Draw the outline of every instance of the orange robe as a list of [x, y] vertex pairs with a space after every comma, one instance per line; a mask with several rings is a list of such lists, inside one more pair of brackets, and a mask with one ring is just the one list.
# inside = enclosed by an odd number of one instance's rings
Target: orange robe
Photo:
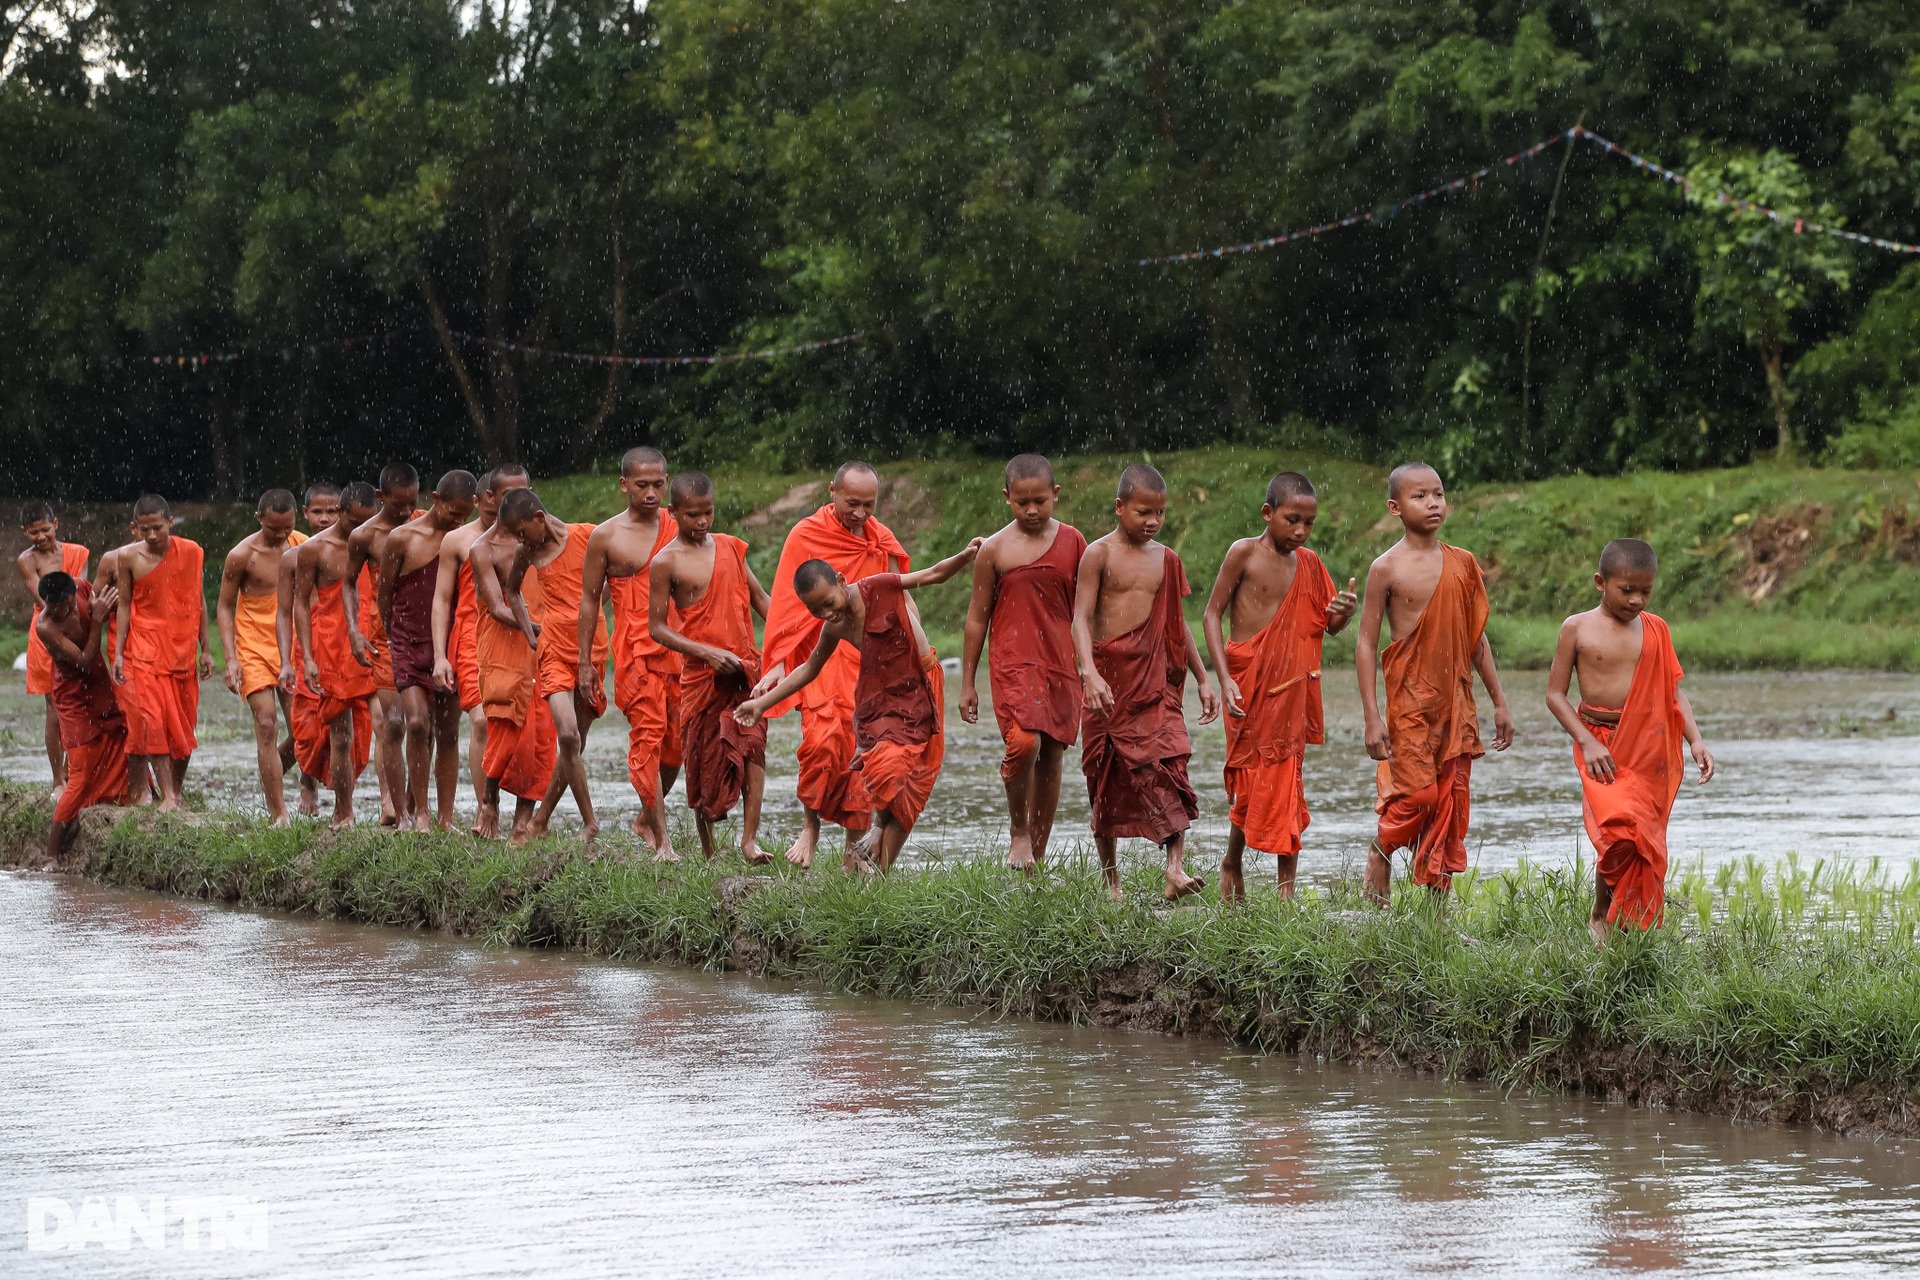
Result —
[[124, 665], [133, 713], [130, 718], [128, 751], [133, 755], [187, 758], [195, 749], [200, 686], [197, 667], [199, 637], [204, 618], [203, 549], [190, 539], [174, 536], [158, 565], [134, 582]]
[[[58, 719], [61, 742], [66, 747], [68, 776], [52, 819], [58, 823], [72, 822], [87, 806], [125, 803], [127, 788], [127, 726], [104, 662], [83, 670], [46, 654], [53, 681], [48, 694]], [[77, 607], [86, 610], [92, 597], [92, 585], [83, 578], [77, 581]]]
[[379, 565], [370, 558], [362, 567], [357, 586], [357, 622], [361, 634], [373, 649], [371, 675], [376, 690], [395, 691], [395, 682], [388, 634], [377, 605], [379, 578]]
[[306, 678], [304, 661], [295, 664], [299, 675], [292, 704], [292, 726], [296, 761], [303, 773], [326, 783], [332, 778], [330, 725], [344, 715], [351, 715], [351, 775], [356, 781], [367, 765], [371, 750], [371, 720], [368, 702], [374, 690], [373, 672], [352, 658], [344, 606], [344, 584], [338, 581], [315, 588], [309, 611], [309, 628], [314, 662], [320, 674], [322, 692], [314, 689]]
[[1087, 543], [1077, 528], [1061, 523], [1051, 547], [1036, 560], [1000, 574], [989, 623], [988, 666], [994, 712], [1007, 749], [999, 770], [1004, 779], [1024, 773], [1038, 747], [1041, 734], [1065, 745], [1077, 739], [1082, 711], [1081, 687], [1071, 635], [1078, 566]]
[[[858, 537], [846, 530], [828, 503], [798, 523], [786, 539], [770, 590], [771, 603], [766, 623], [766, 666], [783, 666], [789, 674], [805, 663], [817, 642], [821, 625], [799, 599], [792, 586], [793, 572], [808, 559], [822, 559], [851, 583], [878, 572], [904, 572], [911, 566], [906, 552], [894, 535], [877, 519], [869, 519]], [[770, 710], [776, 718], [798, 704], [802, 712], [802, 739], [796, 755], [799, 768], [797, 792], [802, 804], [830, 822], [850, 830], [864, 830], [870, 822], [870, 803], [850, 767], [856, 748], [852, 713], [859, 658], [850, 646], [841, 646], [819, 676], [793, 699]]]
[[469, 712], [482, 705], [476, 638], [479, 610], [470, 561], [464, 558], [460, 563], [454, 590], [454, 608], [449, 639], [449, 658], [454, 668], [460, 703], [463, 711]]
[[[481, 702], [489, 726], [482, 768], [484, 775], [498, 783], [503, 791], [523, 799], [544, 798], [557, 757], [557, 743], [547, 702], [536, 695], [537, 657], [519, 629], [503, 624], [483, 610], [476, 617], [476, 650]], [[542, 609], [544, 602], [539, 569], [529, 568], [521, 582], [521, 595], [531, 614]]]
[[1188, 779], [1187, 762], [1192, 750], [1182, 708], [1189, 638], [1180, 603], [1190, 590], [1181, 560], [1170, 548], [1164, 550], [1162, 582], [1148, 617], [1130, 632], [1093, 643], [1095, 667], [1113, 691], [1113, 708], [1104, 716], [1088, 708], [1083, 717], [1082, 767], [1088, 782], [1093, 833], [1098, 837], [1141, 837], [1163, 844], [1187, 829], [1198, 813], [1197, 796]]
[[[234, 614], [235, 645], [242, 672], [241, 697], [248, 697], [260, 690], [278, 686], [281, 665], [277, 630], [278, 592], [256, 596], [241, 590], [236, 596]], [[288, 546], [299, 546], [308, 536], [294, 530], [289, 536]]]
[[764, 767], [766, 728], [764, 719], [750, 729], [737, 725], [732, 711], [746, 700], [762, 669], [761, 655], [754, 642], [753, 617], [745, 558], [748, 544], [734, 536], [716, 533], [708, 535], [715, 545], [712, 578], [700, 599], [679, 612], [677, 629], [686, 639], [726, 650], [743, 659], [743, 673], [723, 675], [704, 662], [688, 660], [682, 669], [681, 738], [688, 808], [712, 820], [723, 818], [741, 797], [751, 766]]
[[[1612, 892], [1607, 920], [1647, 928], [1659, 926], [1663, 915], [1668, 822], [1684, 773], [1684, 728], [1675, 693], [1684, 674], [1673, 648], [1667, 623], [1653, 614], [1642, 613], [1642, 649], [1617, 726], [1598, 723], [1582, 714], [1588, 728], [1615, 757], [1615, 781], [1603, 784], [1588, 775], [1578, 745], [1573, 749], [1582, 784], [1584, 825], [1597, 854], [1597, 874]], [[1595, 709], [1582, 702], [1582, 713]]]
[[[48, 695], [52, 693], [56, 677], [52, 657], [40, 639], [35, 628], [42, 607], [36, 595], [28, 625], [26, 692], [31, 695]], [[81, 544], [59, 542], [60, 570], [79, 581], [85, 580], [89, 553]]]
[[[580, 705], [590, 707], [595, 718], [606, 711], [604, 684], [597, 696], [589, 699], [587, 690], [578, 688], [580, 655], [577, 631], [587, 541], [596, 526], [588, 523], [568, 524], [569, 533], [565, 546], [555, 559], [540, 566], [542, 603], [537, 613], [529, 602], [529, 614], [541, 627], [537, 653], [538, 691], [541, 697], [572, 691]], [[596, 619], [591, 661], [604, 672], [609, 647], [604, 619]]]
[[678, 525], [667, 512], [660, 513], [657, 539], [644, 565], [632, 575], [608, 580], [614, 619], [613, 641], [615, 698], [629, 722], [628, 775], [638, 797], [650, 809], [660, 803], [660, 773], [663, 766], [676, 767], [682, 762], [678, 723], [683, 656], [656, 643], [650, 635], [650, 561], [677, 535]]
[[1321, 673], [1322, 643], [1327, 624], [1326, 610], [1335, 595], [1334, 582], [1315, 553], [1304, 548], [1295, 550], [1295, 572], [1289, 591], [1266, 626], [1254, 635], [1229, 643], [1226, 652], [1227, 671], [1239, 688], [1244, 717], [1225, 716], [1227, 751], [1224, 779], [1231, 819], [1252, 849], [1284, 856], [1297, 856], [1310, 817], [1303, 793], [1302, 766], [1305, 745], [1324, 743]]
[[898, 574], [873, 574], [857, 583], [866, 607], [855, 703], [855, 724], [858, 753], [851, 767], [860, 773], [874, 809], [890, 813], [895, 821], [910, 831], [927, 803], [944, 758], [944, 677], [933, 649], [919, 655], [907, 611], [907, 596]]
[[1431, 599], [1410, 632], [1396, 639], [1380, 654], [1386, 693], [1385, 716], [1392, 756], [1377, 767], [1379, 845], [1387, 853], [1412, 846], [1414, 883], [1442, 890], [1450, 888], [1451, 876], [1467, 869], [1465, 838], [1469, 817], [1471, 760], [1484, 754], [1472, 690], [1474, 653], [1482, 637], [1489, 609], [1481, 570], [1470, 552], [1443, 544], [1444, 567]]

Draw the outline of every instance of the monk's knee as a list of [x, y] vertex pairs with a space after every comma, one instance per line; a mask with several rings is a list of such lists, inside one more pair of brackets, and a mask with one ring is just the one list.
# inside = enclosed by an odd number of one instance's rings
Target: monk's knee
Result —
[[557, 751], [562, 756], [570, 758], [578, 755], [582, 748], [582, 737], [578, 731], [567, 731], [556, 734]]

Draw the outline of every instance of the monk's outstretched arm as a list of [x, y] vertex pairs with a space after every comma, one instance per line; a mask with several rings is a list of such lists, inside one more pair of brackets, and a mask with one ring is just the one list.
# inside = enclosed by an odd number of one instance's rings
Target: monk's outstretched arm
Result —
[[802, 667], [784, 678], [769, 691], [742, 703], [734, 710], [734, 717], [737, 723], [749, 727], [757, 723], [767, 707], [773, 706], [796, 693], [817, 678], [839, 643], [839, 636], [829, 628], [823, 627], [815, 647]]
[[1365, 746], [1369, 756], [1376, 760], [1390, 759], [1391, 751], [1386, 726], [1380, 714], [1378, 698], [1378, 641], [1386, 600], [1391, 590], [1391, 572], [1377, 559], [1369, 569], [1364, 595], [1355, 659], [1363, 712]]
[[1232, 603], [1243, 575], [1249, 549], [1246, 539], [1232, 544], [1220, 567], [1203, 613], [1202, 627], [1211, 661], [1218, 676], [1222, 702], [1227, 714], [1236, 718], [1244, 718], [1245, 712], [1237, 684], [1230, 675], [1225, 659], [1226, 646], [1222, 620]]
[[455, 687], [456, 679], [449, 656], [452, 617], [456, 606], [455, 596], [460, 562], [456, 546], [448, 539], [443, 539], [436, 570], [435, 592], [431, 613], [431, 633], [434, 659], [433, 670], [435, 685], [450, 691]]
[[1495, 734], [1492, 745], [1494, 750], [1503, 751], [1510, 745], [1515, 734], [1515, 728], [1504, 692], [1500, 682], [1489, 638], [1483, 633], [1474, 651], [1473, 663], [1494, 704]]
[[245, 543], [229, 552], [223, 564], [216, 610], [217, 623], [226, 659], [225, 684], [230, 691], [239, 693], [244, 679], [239, 660], [236, 638], [235, 615], [238, 594], [246, 563], [246, 557], [241, 550]]
[[960, 552], [927, 568], [901, 574], [901, 586], [907, 590], [914, 590], [924, 586], [936, 585], [948, 581], [963, 568], [972, 563], [978, 555], [983, 539], [976, 537]]
[[963, 721], [970, 724], [977, 722], [979, 706], [977, 683], [978, 665], [984, 649], [997, 587], [998, 570], [995, 556], [982, 554], [976, 558], [972, 567], [970, 596], [963, 633], [962, 680], [957, 709]]
[[1570, 736], [1580, 751], [1588, 775], [1601, 783], [1612, 783], [1615, 773], [1615, 762], [1609, 749], [1597, 739], [1579, 717], [1569, 695], [1571, 681], [1578, 662], [1578, 618], [1570, 617], [1564, 621], [1558, 638], [1545, 696], [1546, 706], [1555, 719]]
[[1071, 631], [1083, 685], [1083, 696], [1088, 707], [1100, 715], [1110, 712], [1113, 704], [1111, 688], [1095, 668], [1093, 656], [1092, 623], [1098, 609], [1107, 547], [1097, 541], [1083, 554], [1077, 571], [1075, 605]]

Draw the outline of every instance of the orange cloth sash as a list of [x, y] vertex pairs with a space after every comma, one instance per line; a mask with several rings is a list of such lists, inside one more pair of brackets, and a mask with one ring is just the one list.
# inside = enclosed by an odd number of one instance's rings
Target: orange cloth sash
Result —
[[[1026, 767], [1014, 748], [1017, 738], [1042, 733], [1065, 745], [1077, 739], [1081, 715], [1081, 688], [1071, 635], [1078, 566], [1087, 542], [1077, 528], [1061, 523], [1049, 551], [1031, 562], [1000, 574], [989, 622], [988, 664], [993, 707], [1015, 773]], [[1003, 776], [1008, 776], [1007, 762], [1002, 764]]]
[[[541, 627], [537, 656], [539, 694], [543, 697], [572, 690], [583, 704], [590, 705], [596, 717], [607, 708], [604, 687], [596, 699], [588, 701], [585, 690], [577, 690], [580, 656], [577, 630], [587, 541], [596, 526], [585, 523], [569, 524], [566, 545], [555, 559], [539, 567], [543, 600], [538, 614], [530, 612]], [[593, 663], [604, 670], [608, 649], [608, 641], [604, 618], [596, 621], [592, 652]]]
[[[536, 695], [537, 660], [522, 633], [483, 611], [477, 613], [475, 638], [481, 702], [488, 720], [487, 743], [481, 771], [510, 794], [525, 799], [543, 798], [557, 757], [557, 744], [548, 704]], [[543, 616], [545, 597], [539, 568], [528, 568], [519, 589], [531, 617]]]
[[388, 634], [377, 604], [379, 579], [379, 568], [374, 560], [370, 559], [362, 565], [357, 588], [357, 619], [360, 631], [374, 651], [370, 673], [375, 690], [395, 690], [395, 682]]
[[462, 710], [468, 712], [481, 705], [480, 683], [476, 637], [479, 613], [470, 560], [464, 559], [460, 562], [454, 592], [454, 608], [449, 637], [449, 658], [453, 666]]
[[195, 750], [200, 687], [197, 673], [198, 643], [205, 609], [202, 576], [205, 553], [197, 543], [175, 535], [158, 564], [133, 584], [125, 664], [129, 710], [129, 753], [185, 759]]
[[629, 721], [628, 775], [638, 797], [649, 808], [659, 805], [660, 769], [680, 765], [679, 710], [682, 656], [654, 642], [650, 633], [650, 564], [679, 530], [670, 514], [661, 512], [656, 540], [644, 565], [632, 575], [608, 580], [614, 619], [612, 642], [615, 694], [619, 708]]
[[731, 652], [743, 660], [744, 674], [723, 676], [703, 661], [686, 660], [682, 675], [681, 708], [681, 739], [688, 807], [711, 820], [724, 817], [741, 797], [750, 767], [764, 766], [766, 727], [764, 719], [748, 730], [734, 722], [732, 711], [745, 700], [761, 672], [761, 655], [754, 641], [753, 616], [745, 562], [747, 543], [731, 535], [709, 534], [715, 546], [712, 578], [700, 599], [680, 612], [678, 629], [687, 639]]
[[88, 742], [67, 747], [67, 780], [53, 814], [55, 823], [71, 823], [86, 808], [98, 805], [120, 805], [125, 803], [128, 788], [127, 737], [124, 721], [116, 720], [115, 727]]
[[544, 699], [530, 698], [524, 720], [517, 721], [504, 714], [496, 715], [489, 709], [487, 741], [482, 764], [483, 773], [498, 783], [502, 790], [521, 799], [534, 800], [543, 798], [550, 783], [557, 758], [557, 739], [549, 705]]
[[[42, 609], [36, 594], [28, 627], [26, 687], [27, 694], [39, 696], [51, 694], [55, 678], [52, 657], [34, 629]], [[61, 561], [60, 570], [80, 581], [85, 579], [89, 553], [83, 545], [61, 542], [59, 546]], [[101, 629], [111, 638], [111, 630], [109, 626]]]
[[295, 667], [299, 673], [292, 709], [292, 723], [296, 760], [303, 772], [324, 782], [331, 780], [331, 751], [330, 724], [346, 713], [352, 716], [352, 774], [356, 780], [365, 767], [371, 751], [371, 719], [367, 704], [374, 688], [374, 673], [354, 660], [349, 643], [344, 605], [344, 582], [338, 581], [315, 588], [309, 608], [309, 626], [314, 662], [320, 673], [322, 693], [307, 682], [303, 662]]

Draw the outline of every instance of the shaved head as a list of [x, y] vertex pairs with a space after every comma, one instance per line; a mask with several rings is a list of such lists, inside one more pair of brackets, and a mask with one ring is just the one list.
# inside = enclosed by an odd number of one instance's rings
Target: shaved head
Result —
[[383, 493], [411, 487], [417, 488], [419, 483], [418, 473], [411, 465], [399, 462], [395, 462], [387, 465], [380, 473], [378, 481], [378, 490]]
[[795, 571], [792, 582], [796, 594], [804, 594], [822, 583], [830, 584], [836, 581], [838, 577], [837, 571], [825, 561], [818, 559], [811, 559], [802, 563]]
[[1626, 572], [1657, 572], [1658, 563], [1655, 551], [1649, 543], [1638, 539], [1616, 539], [1606, 544], [1600, 556], [1598, 571], [1604, 579]]
[[546, 513], [543, 504], [531, 488], [516, 488], [507, 492], [501, 502], [498, 517], [501, 522], [510, 526], [520, 524]]
[[304, 493], [303, 506], [312, 506], [319, 498], [326, 497], [340, 498], [341, 494], [340, 486], [324, 481], [310, 485]]
[[530, 475], [523, 465], [509, 462], [498, 465], [489, 474], [489, 491], [497, 493], [510, 481], [530, 481]]
[[1283, 472], [1275, 475], [1268, 485], [1265, 501], [1268, 506], [1278, 508], [1291, 498], [1317, 498], [1317, 494], [1312, 484], [1304, 474], [1296, 472]]
[[171, 515], [166, 500], [159, 495], [150, 493], [141, 496], [134, 505], [133, 512], [135, 518], [156, 515]]
[[345, 486], [340, 495], [342, 508], [371, 510], [378, 505], [378, 495], [372, 484], [364, 481], [356, 481]]
[[1436, 483], [1440, 482], [1438, 471], [1429, 465], [1421, 462], [1408, 462], [1395, 467], [1390, 473], [1387, 484], [1389, 501], [1398, 498], [1404, 484], [1420, 474], [1432, 475]]
[[853, 460], [843, 463], [836, 471], [831, 482], [836, 488], [852, 475], [871, 476], [877, 485], [879, 477], [876, 469], [866, 461]]
[[1005, 466], [1004, 485], [1009, 491], [1018, 480], [1039, 479], [1051, 487], [1055, 484], [1053, 469], [1048, 459], [1039, 454], [1029, 453], [1015, 456]]
[[40, 522], [53, 522], [56, 517], [51, 505], [42, 501], [26, 503], [21, 512], [19, 523], [23, 528]]
[[478, 482], [470, 472], [457, 469], [444, 474], [435, 487], [434, 493], [444, 499], [451, 501], [471, 501], [477, 496]]
[[293, 513], [296, 508], [294, 495], [287, 489], [276, 488], [263, 492], [258, 501], [256, 509], [256, 516], [263, 516], [269, 513]]
[[1124, 470], [1118, 484], [1116, 496], [1117, 500], [1124, 501], [1137, 491], [1143, 490], [1150, 493], [1166, 494], [1167, 488], [1163, 475], [1155, 468], [1146, 464], [1134, 464]]
[[669, 487], [669, 501], [678, 504], [683, 499], [695, 497], [711, 497], [713, 493], [713, 483], [706, 473], [698, 471], [687, 471], [673, 475]]
[[657, 449], [646, 446], [638, 446], [628, 450], [622, 457], [620, 463], [620, 474], [624, 477], [641, 467], [651, 465], [660, 467], [663, 471], [667, 469], [667, 461], [665, 455]]

